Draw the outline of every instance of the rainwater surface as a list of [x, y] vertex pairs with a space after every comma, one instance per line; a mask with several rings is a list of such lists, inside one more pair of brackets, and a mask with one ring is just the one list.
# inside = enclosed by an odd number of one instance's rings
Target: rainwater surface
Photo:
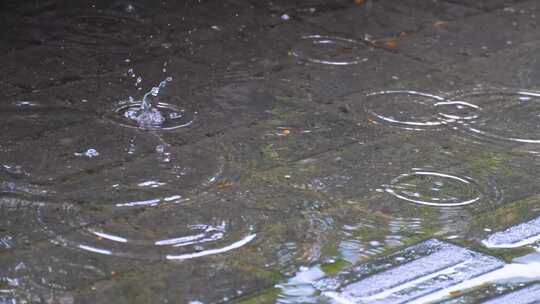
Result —
[[[538, 290], [540, 240], [538, 194], [540, 159], [540, 91], [458, 73], [420, 56], [414, 46], [442, 42], [468, 31], [447, 29], [447, 21], [436, 20], [438, 11], [471, 27], [484, 8], [447, 1], [418, 8], [417, 19], [410, 20], [407, 3], [394, 5], [388, 1], [260, 1], [102, 1], [78, 3], [51, 1], [5, 4], [3, 15], [10, 27], [1, 43], [3, 99], [0, 104], [0, 303], [421, 303], [504, 303], [504, 298], [526, 304]], [[357, 14], [362, 20], [358, 29], [348, 31], [339, 25]], [[462, 65], [463, 50], [450, 47], [448, 59]], [[502, 7], [490, 8], [501, 14], [513, 12]]]

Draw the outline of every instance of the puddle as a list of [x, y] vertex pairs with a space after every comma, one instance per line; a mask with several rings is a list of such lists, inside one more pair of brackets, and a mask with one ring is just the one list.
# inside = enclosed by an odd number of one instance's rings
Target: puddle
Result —
[[444, 97], [422, 92], [403, 90], [396, 91], [383, 91], [366, 94], [364, 110], [370, 114], [373, 119], [379, 123], [410, 130], [440, 130], [450, 123], [463, 120], [470, 120], [476, 117], [474, 113], [478, 108], [474, 105], [464, 102], [449, 101]]
[[364, 43], [352, 39], [337, 37], [317, 35], [308, 35], [302, 37], [298, 43], [293, 48], [290, 53], [293, 56], [309, 62], [330, 65], [342, 66], [358, 64], [368, 60], [368, 46]]
[[165, 88], [168, 82], [172, 81], [171, 76], [150, 90], [145, 93], [141, 101], [136, 101], [132, 98], [128, 101], [120, 102], [112, 112], [105, 115], [106, 118], [122, 126], [150, 130], [172, 130], [192, 125], [198, 112], [191, 112], [187, 110], [168, 103], [154, 101], [153, 99], [157, 99], [161, 89]]
[[540, 128], [540, 93], [531, 91], [492, 90], [494, 91], [475, 91], [454, 97], [454, 99], [463, 101], [474, 105], [479, 108], [478, 117], [465, 123], [463, 128], [470, 134], [476, 137], [509, 142], [536, 144], [540, 144], [540, 138], [539, 134]]
[[482, 200], [484, 196], [476, 182], [467, 177], [461, 177], [443, 173], [430, 171], [416, 170], [412, 172], [400, 175], [392, 180], [389, 185], [385, 186], [384, 190], [400, 200], [422, 205], [441, 207], [453, 207], [469, 205]]

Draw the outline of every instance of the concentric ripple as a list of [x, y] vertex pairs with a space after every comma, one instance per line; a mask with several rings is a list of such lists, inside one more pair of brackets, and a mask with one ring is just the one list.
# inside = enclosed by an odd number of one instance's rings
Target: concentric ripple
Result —
[[393, 179], [390, 184], [385, 186], [385, 191], [390, 194], [401, 200], [422, 205], [441, 207], [453, 207], [470, 205], [481, 200], [484, 196], [479, 186], [472, 179], [439, 172], [416, 170], [410, 173], [403, 174]]
[[443, 97], [427, 93], [407, 90], [396, 90], [394, 91], [383, 91], [367, 94], [367, 99], [364, 107], [366, 112], [370, 114], [375, 120], [381, 123], [405, 129], [416, 130], [436, 130], [441, 128], [445, 125], [458, 121], [475, 119], [476, 115], [473, 112], [478, 108], [473, 105], [465, 102], [449, 101]]
[[134, 101], [132, 97], [126, 102], [122, 102], [111, 113], [107, 113], [105, 117], [123, 126], [149, 130], [170, 130], [188, 126], [192, 124], [197, 113], [188, 111], [170, 104], [155, 101], [158, 97], [160, 90], [164, 89], [168, 83], [172, 81], [172, 77], [168, 77], [144, 94], [141, 101]]
[[158, 208], [149, 208], [143, 205], [130, 208], [115, 206], [97, 206], [77, 205], [69, 203], [41, 201], [37, 202], [10, 198], [0, 201], [0, 210], [5, 218], [0, 224], [0, 249], [17, 248], [40, 241], [47, 240], [56, 245], [76, 250], [82, 250], [99, 254], [146, 260], [183, 260], [224, 253], [237, 249], [251, 242], [256, 236], [255, 227], [257, 220], [243, 209], [235, 205], [213, 200], [201, 204], [181, 205], [174, 204], [162, 205]]
[[187, 110], [168, 103], [157, 103], [151, 110], [150, 116], [151, 114], [157, 117], [151, 120], [155, 123], [148, 123], [142, 124], [138, 123], [137, 117], [140, 117], [142, 110], [141, 111], [142, 102], [130, 101], [119, 103], [112, 113], [106, 115], [107, 118], [114, 122], [126, 127], [150, 130], [170, 130], [190, 126], [196, 118], [197, 112], [191, 112]]
[[366, 55], [367, 45], [352, 39], [337, 37], [317, 35], [310, 35], [306, 36], [303, 36], [291, 51], [291, 55], [303, 60], [315, 63], [340, 66], [358, 64], [367, 61]]
[[[73, 233], [54, 234], [53, 243], [74, 249], [87, 251], [99, 254], [138, 259], [157, 260], [163, 259], [172, 260], [183, 260], [224, 253], [241, 247], [252, 241], [256, 236], [253, 225], [248, 218], [244, 217], [241, 210], [218, 204], [211, 203], [202, 205], [196, 204], [189, 206], [170, 205], [160, 208], [139, 208], [127, 210], [120, 207], [107, 211], [111, 218], [94, 225], [88, 225]], [[93, 215], [81, 210], [70, 219], [70, 225], [81, 225], [78, 223], [88, 223], [97, 222]]]
[[111, 166], [103, 168], [96, 168], [88, 174], [80, 174], [68, 177], [55, 184], [54, 189], [64, 198], [77, 201], [96, 202], [122, 207], [155, 206], [163, 204], [179, 203], [191, 200], [204, 192], [217, 182], [220, 178], [224, 178], [225, 164], [224, 156], [193, 147], [182, 149], [162, 143], [156, 145], [153, 152], [149, 154], [118, 166]]
[[533, 144], [540, 144], [540, 92], [528, 91], [514, 91], [506, 89], [501, 90], [481, 91], [476, 91], [455, 97], [456, 100], [462, 100], [465, 102], [476, 105], [480, 109], [478, 116], [465, 125], [465, 129], [475, 136], [510, 142]]

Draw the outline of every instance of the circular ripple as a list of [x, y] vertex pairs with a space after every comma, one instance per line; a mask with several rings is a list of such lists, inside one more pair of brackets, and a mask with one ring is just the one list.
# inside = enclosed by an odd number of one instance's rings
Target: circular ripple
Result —
[[137, 119], [142, 113], [141, 102], [121, 102], [112, 112], [112, 114], [107, 114], [105, 117], [114, 122], [122, 126], [149, 130], [171, 130], [192, 125], [198, 112], [191, 112], [185, 109], [177, 107], [173, 105], [165, 103], [157, 103], [152, 109], [154, 114], [161, 117], [152, 123], [144, 123], [143, 120]]
[[110, 122], [98, 121], [88, 121], [64, 127], [41, 134], [36, 139], [32, 136], [5, 144], [0, 150], [0, 192], [12, 195], [43, 197], [106, 205], [130, 206], [143, 205], [158, 205], [162, 203], [179, 202], [191, 199], [204, 192], [225, 176], [225, 158], [216, 151], [208, 151], [194, 146], [177, 148], [167, 144], [155, 134], [128, 128], [111, 128]]
[[465, 124], [466, 129], [475, 136], [483, 137], [498, 140], [513, 142], [535, 144], [540, 144], [540, 92], [524, 91], [497, 90], [493, 91], [474, 92], [456, 97], [456, 99], [465, 101], [475, 105], [480, 109], [476, 118]]
[[[123, 128], [111, 129], [111, 125], [107, 122], [91, 120], [87, 121], [74, 120], [72, 124], [68, 124], [58, 121], [58, 127], [55, 120], [51, 116], [52, 126], [44, 125], [46, 130], [32, 130], [36, 133], [28, 133], [26, 137], [5, 145], [0, 150], [0, 157], [4, 168], [16, 168], [21, 173], [17, 175], [19, 181], [42, 186], [53, 185], [64, 180], [91, 173], [108, 166], [115, 167], [127, 162], [155, 153], [156, 146], [163, 144], [160, 139], [134, 130]], [[17, 132], [24, 127], [15, 125], [12, 131]]]
[[370, 114], [375, 120], [383, 124], [413, 130], [439, 129], [446, 125], [457, 121], [474, 119], [476, 116], [471, 114], [472, 110], [477, 110], [475, 106], [465, 102], [449, 101], [442, 97], [436, 95], [414, 91], [406, 90], [398, 90], [394, 91], [383, 91], [371, 93], [367, 95], [367, 100], [364, 107], [366, 112]]
[[469, 205], [480, 201], [484, 196], [481, 191], [479, 186], [472, 180], [466, 177], [460, 177], [448, 174], [430, 171], [418, 171], [420, 170], [401, 175], [393, 179], [389, 185], [385, 186], [385, 191], [399, 199], [417, 204], [424, 205], [442, 207], [453, 207]]
[[[55, 233], [53, 242], [62, 246], [91, 252], [99, 254], [139, 259], [156, 260], [164, 259], [171, 260], [183, 260], [224, 253], [241, 247], [249, 243], [256, 237], [249, 219], [242, 215], [242, 211], [232, 206], [220, 203], [207, 203], [202, 205], [170, 205], [159, 208], [139, 208], [127, 210], [123, 208], [115, 208], [105, 211], [110, 218], [106, 220], [101, 220], [92, 213], [79, 210], [67, 220], [69, 226], [77, 226], [83, 228], [71, 233]], [[93, 225], [82, 226], [81, 223], [98, 223]]]
[[181, 203], [192, 200], [203, 193], [225, 176], [225, 161], [222, 155], [192, 147], [188, 148], [175, 148], [165, 144], [157, 144], [153, 153], [116, 166], [107, 165], [90, 169], [88, 173], [69, 176], [54, 184], [52, 188], [64, 199], [129, 208], [143, 206], [157, 206], [162, 204]]
[[338, 37], [315, 35], [310, 35], [306, 36], [303, 36], [300, 41], [291, 51], [291, 55], [303, 60], [316, 63], [331, 65], [349, 65], [361, 63], [367, 60], [365, 52], [367, 49], [367, 45], [363, 43], [350, 39]]

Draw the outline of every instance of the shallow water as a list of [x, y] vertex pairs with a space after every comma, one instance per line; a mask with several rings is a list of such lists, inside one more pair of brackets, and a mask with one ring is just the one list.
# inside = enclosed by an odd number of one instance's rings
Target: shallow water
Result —
[[[515, 66], [500, 67], [513, 59], [515, 50], [536, 55], [536, 37], [527, 31], [515, 33], [513, 23], [530, 17], [526, 0], [517, 8], [472, 5], [458, 0], [419, 5], [413, 1], [335, 1], [217, 1], [126, 1], [75, 3], [52, 0], [39, 3], [2, 3], [7, 30], [0, 43], [2, 55], [0, 89], [5, 93], [0, 105], [0, 303], [306, 303], [467, 303], [540, 300], [522, 294], [537, 294], [539, 237], [538, 174], [540, 95], [537, 87], [520, 88], [508, 78], [523, 80], [530, 66], [514, 76]], [[469, 33], [487, 23], [497, 31], [480, 38]], [[512, 42], [495, 39], [493, 33], [511, 34]]]

